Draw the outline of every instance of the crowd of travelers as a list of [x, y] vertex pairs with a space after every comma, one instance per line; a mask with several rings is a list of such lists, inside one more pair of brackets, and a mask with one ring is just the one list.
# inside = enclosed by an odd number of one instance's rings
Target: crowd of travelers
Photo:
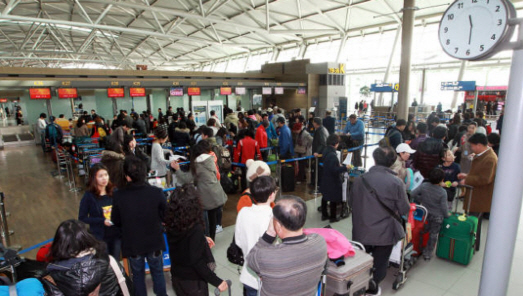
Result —
[[[352, 210], [352, 240], [360, 242], [373, 257], [373, 283], [365, 295], [381, 295], [380, 283], [386, 276], [389, 259], [394, 245], [407, 234], [385, 207], [400, 215], [408, 215], [411, 201], [423, 204], [428, 210], [429, 242], [421, 254], [427, 261], [432, 258], [443, 218], [448, 217], [459, 183], [474, 186], [470, 212], [481, 220], [489, 216], [502, 124], [497, 125], [500, 133], [493, 133], [481, 112], [456, 113], [447, 124], [435, 113], [416, 123], [413, 117], [398, 120], [386, 130], [380, 145], [372, 153], [375, 165], [360, 177], [353, 178], [346, 195], [343, 183], [349, 171], [362, 166], [361, 146], [365, 144], [365, 122], [355, 114], [348, 116], [346, 125], [339, 127], [330, 110], [323, 119], [310, 111], [305, 119], [299, 108], [288, 112], [272, 105], [264, 111], [233, 112], [227, 105], [223, 109], [223, 119], [212, 110], [205, 125], [197, 126], [192, 113], [170, 107], [164, 115], [160, 108], [155, 119], [149, 110], [140, 114], [123, 110], [110, 123], [93, 111], [85, 112], [73, 125], [74, 140], [96, 138], [103, 149], [100, 162], [90, 167], [87, 187], [80, 204], [78, 219], [65, 221], [58, 228], [48, 256], [47, 276], [40, 279], [48, 295], [125, 295], [123, 288], [133, 295], [147, 295], [145, 276], [146, 260], [153, 282], [153, 290], [156, 295], [167, 295], [163, 269], [163, 252], [169, 249], [171, 282], [176, 295], [209, 295], [208, 283], [222, 292], [229, 288], [227, 281], [215, 275], [216, 262], [211, 251], [217, 233], [224, 231], [221, 224], [223, 207], [229, 195], [240, 189], [233, 242], [245, 257], [240, 276], [244, 295], [313, 295], [327, 262], [327, 245], [321, 235], [303, 232], [308, 208], [302, 198], [292, 195], [277, 195], [279, 188], [268, 160], [313, 156], [312, 162], [320, 161], [317, 184], [312, 170], [301, 162], [295, 165], [293, 183], [307, 182], [310, 187], [321, 191], [321, 220], [336, 222], [349, 216], [348, 208]], [[63, 145], [64, 133], [53, 116], [48, 124], [43, 112], [37, 124], [48, 147]], [[122, 257], [128, 260], [132, 277], [121, 274], [119, 262]], [[347, 148], [353, 148], [351, 162], [344, 162]], [[159, 187], [176, 187], [168, 197]], [[418, 173], [426, 181], [417, 185], [414, 179]]]

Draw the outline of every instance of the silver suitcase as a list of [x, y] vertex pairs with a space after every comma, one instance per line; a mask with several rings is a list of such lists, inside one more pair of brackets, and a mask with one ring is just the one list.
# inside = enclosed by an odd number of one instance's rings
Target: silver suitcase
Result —
[[325, 274], [326, 274], [325, 295], [328, 296], [364, 296], [366, 291], [369, 287], [369, 284], [373, 277], [372, 273], [373, 267], [373, 257], [364, 251], [355, 248], [356, 253], [354, 257], [349, 257], [345, 258], [345, 265], [338, 267], [331, 261], [328, 262]]

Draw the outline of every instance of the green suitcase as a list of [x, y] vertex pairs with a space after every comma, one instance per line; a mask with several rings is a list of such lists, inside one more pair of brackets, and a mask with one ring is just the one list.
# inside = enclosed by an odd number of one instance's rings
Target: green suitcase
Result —
[[[269, 162], [277, 160], [277, 155], [275, 154], [270, 154], [272, 155], [268, 155], [267, 160]], [[271, 172], [276, 172], [276, 164], [272, 164], [274, 165], [269, 165], [269, 166], [271, 170]]]
[[[476, 239], [476, 235], [478, 224], [478, 218], [470, 215], [454, 213], [443, 221], [440, 232], [437, 246], [436, 255], [440, 258], [450, 260], [465, 265], [469, 264], [474, 254]], [[470, 202], [472, 195], [472, 187], [467, 186], [470, 195], [468, 208], [470, 208]]]

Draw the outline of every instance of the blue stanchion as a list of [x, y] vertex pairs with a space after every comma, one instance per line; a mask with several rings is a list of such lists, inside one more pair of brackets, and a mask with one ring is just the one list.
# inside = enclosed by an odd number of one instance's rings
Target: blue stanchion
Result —
[[373, 133], [370, 132], [366, 134], [373, 135], [380, 135], [384, 136], [387, 134], [383, 133]]
[[84, 152], [89, 152], [102, 151], [106, 149], [104, 148], [94, 148], [92, 149], [88, 149], [82, 151]]
[[28, 248], [22, 250], [17, 253], [20, 255], [26, 253], [40, 247], [53, 241], [53, 239], [49, 239], [45, 241], [32, 246]]
[[368, 129], [386, 129], [384, 130], [388, 129], [385, 127], [368, 127]]

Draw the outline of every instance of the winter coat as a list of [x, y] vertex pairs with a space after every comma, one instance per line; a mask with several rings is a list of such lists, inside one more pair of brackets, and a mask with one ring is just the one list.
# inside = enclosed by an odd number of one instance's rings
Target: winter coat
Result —
[[101, 152], [102, 154], [101, 162], [107, 167], [110, 181], [118, 188], [121, 188], [125, 186], [127, 182], [123, 171], [124, 155], [113, 151], [105, 150]]
[[230, 122], [231, 123], [235, 125], [237, 128], [239, 119], [238, 117], [235, 113], [231, 113], [227, 115], [224, 121], [224, 123], [228, 128], [229, 126]]
[[437, 166], [441, 163], [440, 152], [445, 148], [447, 148], [447, 146], [442, 140], [434, 138], [427, 138], [426, 140], [418, 144], [416, 153], [414, 153], [413, 160], [413, 166], [421, 173], [424, 178], [428, 178], [431, 171]]
[[262, 160], [262, 158], [260, 150], [260, 146], [257, 141], [247, 136], [241, 140], [237, 144], [237, 146], [234, 151], [234, 162], [240, 162], [244, 164], [250, 159]]
[[177, 128], [175, 128], [175, 131], [173, 135], [173, 138], [170, 138], [171, 143], [173, 147], [185, 146], [189, 146], [190, 140], [190, 130], [187, 128], [183, 129]]
[[330, 135], [335, 133], [335, 118], [331, 116], [326, 116], [322, 121], [323, 126], [326, 128]]
[[202, 154], [195, 159], [195, 184], [200, 194], [202, 205], [204, 210], [210, 210], [215, 209], [223, 205], [227, 201], [227, 196], [217, 178], [216, 166], [213, 157], [209, 154]]
[[134, 126], [138, 133], [140, 133], [142, 137], [146, 137], [147, 135], [147, 128], [146, 123], [143, 119], [139, 118], [134, 122]]
[[324, 150], [323, 159], [323, 173], [320, 184], [320, 191], [323, 196], [323, 200], [334, 202], [342, 202], [342, 188], [343, 178], [342, 174], [347, 171], [347, 167], [341, 166], [334, 147], [329, 146]]
[[405, 215], [409, 213], [410, 207], [407, 197], [405, 185], [395, 174], [391, 169], [383, 166], [375, 165], [369, 169], [369, 171], [360, 177], [354, 179], [349, 200], [351, 206], [353, 210], [352, 219], [353, 224], [352, 239], [365, 245], [384, 246], [390, 246], [395, 244], [406, 235], [402, 225], [396, 220], [389, 213], [370, 192], [363, 183], [362, 178], [364, 178], [375, 191], [379, 199], [390, 209], [400, 215]]
[[[486, 213], [491, 211], [491, 206], [493, 195], [495, 176], [498, 160], [496, 154], [491, 148], [483, 154], [473, 158], [470, 171], [465, 180], [465, 184], [474, 187], [472, 195], [472, 200], [470, 206], [470, 212], [482, 212]], [[469, 193], [467, 195], [463, 204], [465, 211], [468, 204]]]
[[322, 154], [327, 146], [326, 143], [327, 137], [328, 139], [329, 134], [328, 130], [323, 126], [321, 126], [315, 131], [312, 144], [312, 153], [315, 153]]
[[109, 259], [106, 255], [104, 258], [96, 258], [91, 254], [78, 258], [74, 258], [49, 264], [47, 268], [49, 275], [41, 279], [48, 295], [55, 296], [87, 296], [94, 291], [99, 288], [99, 293], [95, 295], [105, 296], [104, 295], [110, 296], [122, 295], [118, 281], [112, 269], [109, 264]]
[[170, 257], [172, 262], [171, 273], [173, 277], [184, 280], [202, 280], [215, 286], [219, 286], [223, 281], [209, 268], [208, 263], [214, 262], [212, 255], [206, 249], [208, 244], [205, 237], [202, 224], [196, 224], [184, 232], [180, 232], [173, 230], [167, 230], [167, 239], [169, 247]]

